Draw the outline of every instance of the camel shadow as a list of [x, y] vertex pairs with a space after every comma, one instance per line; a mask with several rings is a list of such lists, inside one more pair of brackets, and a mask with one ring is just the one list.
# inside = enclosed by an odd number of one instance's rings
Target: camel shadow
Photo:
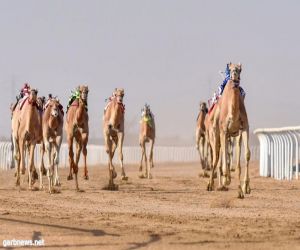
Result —
[[[30, 221], [20, 220], [15, 219], [7, 218], [0, 217], [0, 221], [7, 222], [19, 223], [24, 224], [39, 226], [50, 227], [50, 228], [63, 229], [74, 231], [82, 232], [85, 233], [89, 233], [93, 235], [98, 237], [101, 236], [111, 236], [118, 237], [121, 235], [117, 234], [110, 234], [105, 232], [105, 231], [97, 229], [88, 229], [73, 227], [66, 226], [54, 224], [47, 224], [34, 222]], [[39, 236], [39, 233], [41, 232], [35, 232], [37, 233], [33, 236], [35, 237]]]
[[139, 243], [132, 242], [134, 243], [128, 243], [132, 245], [133, 245], [133, 246], [126, 249], [127, 250], [134, 250], [139, 248], [146, 247], [155, 242], [157, 242], [161, 240], [161, 236], [160, 236], [157, 234], [152, 234], [151, 233], [150, 238], [148, 241], [140, 243]]

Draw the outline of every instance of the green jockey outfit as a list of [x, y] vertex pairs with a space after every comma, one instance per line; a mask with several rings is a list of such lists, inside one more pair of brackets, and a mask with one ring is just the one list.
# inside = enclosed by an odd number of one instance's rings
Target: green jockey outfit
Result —
[[[65, 112], [68, 112], [68, 110], [72, 104], [76, 99], [79, 100], [80, 98], [80, 92], [77, 88], [74, 92], [73, 90], [72, 93], [69, 99], [67, 107], [67, 111]], [[86, 106], [86, 111], [87, 109], [87, 104]]]

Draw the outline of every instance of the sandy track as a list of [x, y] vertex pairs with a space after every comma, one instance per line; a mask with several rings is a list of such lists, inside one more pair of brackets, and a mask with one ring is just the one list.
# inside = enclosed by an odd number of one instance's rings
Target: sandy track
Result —
[[277, 181], [267, 178], [258, 178], [258, 168], [256, 163], [251, 163], [251, 183], [252, 193], [243, 200], [237, 199], [237, 181], [235, 177], [228, 192], [209, 192], [205, 191], [207, 179], [198, 179], [199, 164], [173, 164], [157, 165], [153, 170], [154, 179], [150, 180], [138, 179], [136, 166], [127, 166], [127, 173], [130, 178], [128, 182], [121, 182], [118, 177], [117, 182], [120, 186], [120, 190], [116, 192], [105, 191], [100, 189], [107, 183], [107, 167], [94, 167], [89, 169], [90, 180], [86, 181], [81, 178], [79, 183], [84, 192], [74, 192], [74, 181], [66, 181], [67, 169], [60, 170], [62, 185], [60, 193], [50, 195], [44, 191], [26, 191], [27, 184], [23, 183], [21, 192], [14, 185], [14, 171], [0, 172], [0, 247], [4, 239], [44, 239], [47, 249], [194, 249], [300, 249], [300, 182]]

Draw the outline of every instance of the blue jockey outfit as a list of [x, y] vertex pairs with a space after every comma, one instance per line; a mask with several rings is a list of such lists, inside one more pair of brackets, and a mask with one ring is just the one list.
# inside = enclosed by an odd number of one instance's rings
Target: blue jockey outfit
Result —
[[[223, 92], [228, 81], [229, 79], [230, 81], [230, 74], [229, 65], [227, 64], [225, 71], [225, 78], [221, 84], [218, 89], [219, 93], [219, 96], [221, 96]], [[241, 92], [242, 97], [245, 97], [246, 94], [242, 87], [239, 86], [240, 94]]]

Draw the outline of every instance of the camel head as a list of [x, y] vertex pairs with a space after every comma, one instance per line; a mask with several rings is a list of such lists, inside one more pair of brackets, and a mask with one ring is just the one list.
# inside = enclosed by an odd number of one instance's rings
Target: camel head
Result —
[[80, 99], [84, 101], [86, 103], [87, 103], [88, 95], [89, 90], [87, 85], [82, 85], [78, 87], [80, 94]]
[[143, 117], [152, 115], [151, 114], [150, 106], [147, 104], [146, 103], [141, 111], [142, 118]]
[[36, 89], [31, 89], [29, 95], [29, 99], [30, 103], [36, 103], [37, 99], [38, 90]]
[[48, 109], [49, 107], [51, 111], [50, 112], [51, 116], [53, 116], [55, 118], [59, 116], [60, 104], [59, 99], [57, 98], [54, 98], [50, 99], [48, 106]]
[[38, 97], [37, 100], [37, 105], [40, 110], [43, 110], [43, 108], [45, 104], [46, 100], [45, 96], [41, 96], [43, 97]]
[[123, 88], [116, 88], [114, 92], [114, 94], [116, 98], [118, 103], [123, 103], [123, 99], [124, 95], [125, 95], [124, 90]]
[[200, 111], [206, 112], [207, 110], [207, 106], [205, 102], [200, 102], [200, 107], [199, 105]]
[[235, 82], [240, 82], [240, 75], [242, 70], [242, 66], [241, 63], [235, 64], [234, 64], [230, 62], [229, 65], [230, 75], [230, 79], [234, 81]]

